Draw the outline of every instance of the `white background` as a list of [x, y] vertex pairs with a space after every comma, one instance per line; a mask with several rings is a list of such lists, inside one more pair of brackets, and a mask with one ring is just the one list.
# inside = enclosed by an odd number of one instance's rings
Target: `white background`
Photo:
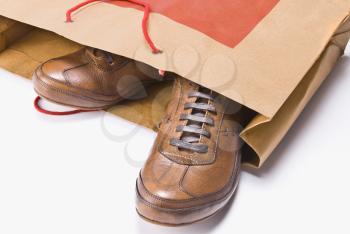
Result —
[[[137, 216], [134, 206], [134, 190], [135, 180], [143, 162], [147, 157], [155, 137], [155, 133], [114, 116], [102, 113], [88, 113], [67, 117], [59, 117], [45, 116], [35, 111], [31, 104], [35, 95], [30, 81], [24, 79], [0, 70], [0, 234], [14, 233], [19, 234], [88, 233], [147, 233], [158, 234], [211, 233], [224, 234], [228, 233], [249, 234], [255, 233], [284, 234], [300, 232], [350, 234], [350, 146], [350, 57], [343, 57], [331, 75], [318, 92], [287, 136], [264, 167], [258, 171], [243, 171], [240, 186], [233, 201], [224, 212], [207, 221], [195, 225], [177, 228], [162, 227], [145, 222]], [[126, 134], [136, 129], [137, 133], [130, 138], [124, 138]], [[110, 137], [107, 133], [123, 138]]]

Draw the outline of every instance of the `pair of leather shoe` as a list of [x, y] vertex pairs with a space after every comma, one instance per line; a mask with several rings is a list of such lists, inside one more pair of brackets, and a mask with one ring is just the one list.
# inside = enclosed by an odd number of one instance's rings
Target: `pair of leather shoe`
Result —
[[[136, 187], [137, 202], [136, 207], [138, 214], [147, 220], [166, 225], [180, 225], [192, 223], [205, 219], [215, 214], [225, 206], [233, 195], [238, 183], [241, 161], [239, 129], [240, 116], [229, 113], [230, 102], [214, 92], [180, 77], [176, 77], [174, 81], [173, 94], [162, 122], [151, 153], [137, 180]], [[143, 63], [89, 47], [70, 55], [50, 60], [38, 67], [33, 76], [35, 90], [41, 97], [60, 104], [71, 106], [86, 110], [92, 110], [103, 109], [116, 104], [135, 95], [146, 86], [159, 82], [166, 79], [159, 75], [157, 70]]]

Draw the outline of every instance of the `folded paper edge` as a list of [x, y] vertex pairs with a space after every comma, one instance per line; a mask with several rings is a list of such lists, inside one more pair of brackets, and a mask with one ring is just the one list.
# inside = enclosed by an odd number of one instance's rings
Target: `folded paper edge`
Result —
[[[350, 37], [350, 16], [347, 16], [342, 22], [339, 28], [335, 32], [333, 36], [321, 55], [314, 65], [296, 88], [273, 118], [269, 118], [260, 114], [257, 115], [246, 127], [241, 133], [240, 136], [251, 149], [249, 152], [254, 153], [253, 157], [254, 159], [244, 164], [249, 167], [258, 168], [262, 167], [271, 154], [282, 140], [299, 116], [321, 84], [327, 77], [338, 60], [343, 54], [348, 41]], [[285, 125], [281, 126], [276, 126], [276, 122], [282, 122], [274, 120], [287, 112], [284, 108], [293, 97], [299, 89], [303, 88], [302, 85], [305, 80], [312, 70], [323, 62], [325, 62], [330, 65], [329, 69], [317, 78], [317, 71], [315, 72], [314, 77], [309, 78], [308, 86], [304, 93], [304, 96], [300, 98], [300, 102], [294, 104], [295, 112], [290, 114], [289, 118], [285, 117], [284, 124], [288, 124], [288, 126]], [[262, 147], [253, 139], [255, 134], [261, 133], [265, 131], [269, 128], [278, 128], [279, 134], [273, 136], [266, 134], [264, 138], [266, 146]], [[310, 90], [310, 85], [320, 82], [314, 90]], [[326, 54], [328, 50], [333, 50], [337, 55]], [[334, 51], [338, 49], [338, 53]]]

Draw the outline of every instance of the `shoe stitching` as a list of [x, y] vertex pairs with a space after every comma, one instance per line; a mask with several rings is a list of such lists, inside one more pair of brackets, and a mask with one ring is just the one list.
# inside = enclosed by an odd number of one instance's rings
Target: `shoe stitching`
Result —
[[[102, 103], [113, 102], [117, 100], [118, 99], [114, 100], [108, 101], [94, 99], [92, 98], [81, 96], [79, 96], [73, 93], [71, 93], [67, 91], [53, 87], [47, 84], [39, 78], [38, 78], [35, 80], [41, 84], [39, 85], [46, 87], [44, 88], [49, 89], [53, 91], [73, 97], [81, 100], [94, 102], [97, 103]], [[64, 83], [61, 82], [63, 85]], [[38, 92], [39, 94], [41, 93], [39, 92]], [[57, 81], [59, 82], [61, 81]]]
[[[209, 196], [214, 196], [226, 189], [228, 186], [232, 185], [232, 190], [231, 190], [225, 194], [220, 198], [210, 202], [203, 205], [198, 205], [194, 207], [184, 208], [178, 208], [174, 209], [162, 207], [153, 204], [149, 202], [144, 198], [142, 196], [139, 191], [138, 185], [136, 183], [137, 196], [142, 202], [145, 205], [151, 208], [157, 209], [166, 212], [173, 213], [196, 210], [204, 209], [213, 205], [214, 204], [218, 204], [223, 201], [227, 199], [234, 193], [239, 181], [240, 166], [237, 167], [237, 164], [241, 162], [240, 161], [239, 158], [242, 157], [238, 155], [238, 158], [236, 158], [235, 167], [236, 170], [233, 170], [230, 181], [224, 188], [217, 192], [199, 198], [189, 199], [185, 199], [181, 201], [186, 202], [196, 201], [207, 198]], [[143, 184], [141, 175], [140, 177], [138, 177], [142, 180], [140, 182], [146, 194], [158, 201], [163, 202], [174, 203], [178, 203], [178, 201], [169, 200], [160, 198], [150, 193]]]
[[[223, 186], [219, 191], [207, 194], [204, 196], [213, 196], [217, 195], [217, 194], [222, 192], [222, 191], [227, 189], [232, 181], [234, 177], [235, 171], [235, 169], [240, 161], [241, 156], [236, 152], [235, 151], [234, 157], [235, 155], [236, 159], [234, 163], [233, 170], [231, 173], [231, 175], [228, 183]], [[180, 183], [181, 189], [182, 191], [193, 197], [196, 197], [201, 198], [189, 192], [184, 188], [183, 183], [184, 180], [188, 172], [188, 169], [184, 174], [181, 180], [181, 185]], [[239, 169], [241, 167], [238, 167], [238, 171]], [[216, 157], [215, 160], [217, 160]]]
[[[114, 97], [119, 95], [120, 94], [110, 95], [104, 95], [96, 93], [86, 90], [82, 89], [69, 85], [67, 85], [71, 88], [75, 89], [79, 92], [80, 91], [84, 93], [85, 93], [85, 97], [82, 96], [75, 96], [75, 94], [68, 91], [67, 91], [53, 87], [47, 84], [39, 78], [38, 79], [37, 70], [35, 73], [37, 80], [41, 82], [46, 87], [58, 91], [56, 92], [64, 93], [71, 96], [76, 97], [83, 100], [92, 100], [96, 102], [113, 102], [118, 100], [119, 99]], [[86, 97], [88, 95], [98, 95], [103, 96], [109, 98], [114, 98], [113, 100], [109, 100], [105, 101], [106, 100], [100, 100], [88, 97]], [[40, 67], [41, 73], [47, 78], [54, 82], [57, 82], [63, 84], [61, 85], [66, 85], [66, 83], [64, 83], [53, 78], [44, 73]], [[145, 84], [143, 85], [148, 85], [149, 83], [153, 83], [153, 81], [145, 81], [141, 83]], [[82, 66], [84, 65], [79, 65]]]
[[[188, 199], [184, 199], [181, 201], [185, 202], [189, 202], [196, 201], [200, 200], [205, 199], [211, 196], [215, 196], [221, 193], [229, 187], [236, 179], [240, 171], [240, 165], [239, 165], [241, 157], [240, 153], [238, 153], [236, 152], [234, 156], [236, 157], [235, 163], [233, 168], [234, 168], [230, 177], [230, 180], [223, 188], [216, 192], [205, 195], [206, 196], [192, 198]], [[141, 174], [139, 175], [140, 183], [145, 193], [155, 200], [172, 203], [178, 203], [178, 201], [171, 200], [169, 199], [165, 199], [157, 196], [148, 191], [143, 182], [142, 176]], [[223, 195], [226, 196], [226, 195], [227, 194]]]

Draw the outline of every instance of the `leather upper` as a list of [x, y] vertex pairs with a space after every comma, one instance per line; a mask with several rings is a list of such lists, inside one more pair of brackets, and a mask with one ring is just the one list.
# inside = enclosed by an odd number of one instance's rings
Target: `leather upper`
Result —
[[44, 63], [36, 70], [33, 78], [35, 90], [43, 97], [59, 103], [74, 106], [92, 108], [97, 108], [114, 104], [124, 99], [127, 99], [139, 93], [144, 93], [145, 86], [164, 80], [158, 73], [158, 70], [143, 63], [132, 60], [125, 57], [108, 53], [101, 50], [90, 48], [84, 48], [72, 54], [50, 60]]
[[198, 91], [199, 86], [182, 78], [177, 78], [174, 85], [174, 89], [172, 99], [168, 106], [167, 113], [162, 123], [155, 143], [149, 158], [141, 172], [140, 178], [138, 183], [140, 195], [151, 204], [166, 208], [172, 208], [181, 209], [204, 205], [224, 198], [232, 191], [238, 176], [240, 165], [240, 152], [241, 142], [238, 136], [240, 130], [240, 126], [235, 120], [235, 116], [225, 114], [227, 103], [215, 99], [213, 104], [217, 109], [216, 113], [205, 113], [210, 116], [214, 119], [214, 126], [204, 126], [210, 133], [210, 138], [205, 137], [201, 137], [200, 141], [208, 145], [208, 152], [204, 153], [198, 153], [180, 149], [178, 147], [168, 144], [171, 138], [181, 138], [182, 133], [176, 131], [176, 126], [181, 124], [186, 125], [188, 121], [179, 121], [179, 116], [185, 111], [189, 112], [192, 110], [184, 110], [184, 106], [186, 102], [196, 102], [195, 98], [189, 98], [188, 93], [194, 91]]

